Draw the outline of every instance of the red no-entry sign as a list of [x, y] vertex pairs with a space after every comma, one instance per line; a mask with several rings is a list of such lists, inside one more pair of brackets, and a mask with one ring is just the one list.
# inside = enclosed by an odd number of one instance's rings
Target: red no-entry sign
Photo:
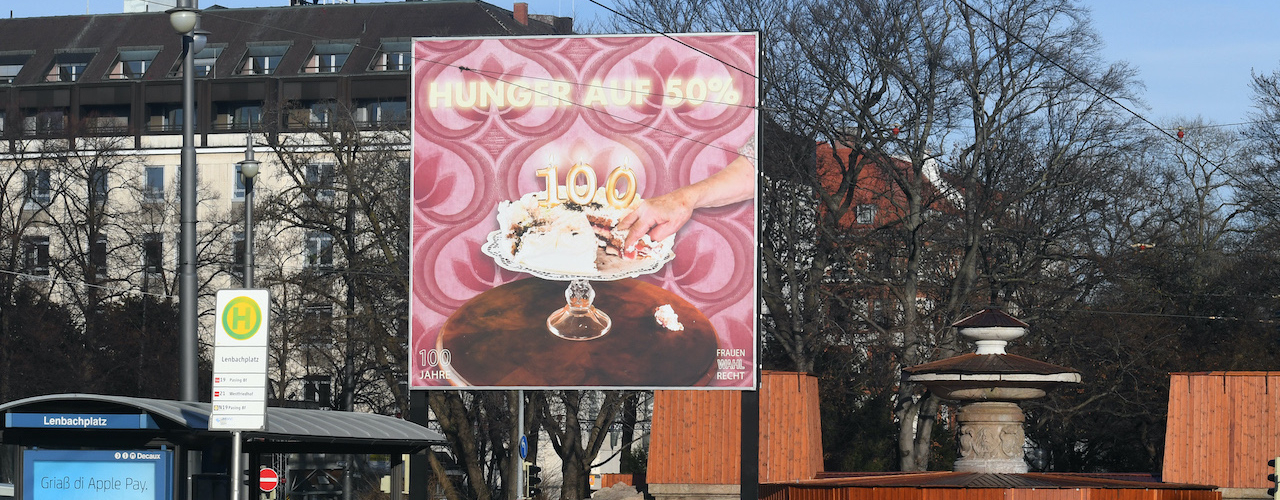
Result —
[[270, 468], [262, 468], [260, 471], [260, 489], [264, 492], [270, 492], [279, 484], [279, 478], [277, 472]]

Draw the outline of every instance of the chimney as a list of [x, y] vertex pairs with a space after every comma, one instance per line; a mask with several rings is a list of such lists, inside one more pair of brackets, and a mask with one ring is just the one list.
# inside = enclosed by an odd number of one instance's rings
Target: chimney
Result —
[[528, 8], [528, 3], [524, 2], [516, 2], [514, 5], [514, 17], [516, 21], [522, 25], [528, 25], [529, 21]]

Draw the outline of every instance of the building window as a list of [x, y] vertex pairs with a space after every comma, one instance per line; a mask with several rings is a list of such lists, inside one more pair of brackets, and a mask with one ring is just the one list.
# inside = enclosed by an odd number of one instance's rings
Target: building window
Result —
[[[193, 60], [194, 72], [194, 76], [199, 77], [207, 77], [213, 74], [216, 68], [216, 62], [218, 58], [226, 48], [226, 44], [217, 44], [213, 45], [208, 45], [194, 56]], [[184, 59], [179, 57], [173, 69], [169, 74], [170, 77], [182, 77]]]
[[237, 231], [233, 233], [233, 242], [232, 249], [233, 255], [231, 260], [233, 265], [232, 272], [237, 275], [242, 274], [245, 264], [245, 233], [242, 231]]
[[81, 113], [85, 120], [87, 132], [95, 134], [109, 134], [118, 135], [127, 133], [129, 129], [130, 111], [128, 106], [94, 106], [83, 108]]
[[51, 171], [47, 169], [26, 170], [25, 175], [26, 186], [25, 187], [26, 196], [24, 208], [28, 210], [34, 210], [42, 208], [46, 206], [50, 203], [52, 194], [51, 183]]
[[356, 117], [357, 122], [367, 125], [381, 125], [402, 126], [407, 124], [408, 111], [406, 99], [393, 99], [391, 100], [366, 102], [357, 104]]
[[861, 204], [856, 207], [856, 222], [859, 224], [874, 224], [877, 207], [873, 204]]
[[318, 231], [308, 231], [306, 238], [306, 252], [307, 266], [312, 269], [318, 269], [323, 270], [332, 269], [333, 265], [333, 235]]
[[66, 127], [66, 110], [60, 109], [54, 109], [34, 112], [23, 119], [23, 131], [25, 135], [33, 136], [58, 134], [64, 131]]
[[143, 238], [143, 266], [144, 272], [151, 274], [159, 274], [163, 267], [163, 235], [159, 233], [146, 233]]
[[107, 276], [107, 236], [99, 234], [92, 242], [90, 246], [89, 262], [91, 267], [91, 273], [99, 279], [105, 279]]
[[243, 75], [269, 75], [274, 72], [289, 46], [285, 44], [264, 44], [260, 45], [250, 45], [236, 73]]
[[242, 174], [242, 167], [240, 164], [236, 164], [234, 169], [233, 182], [233, 201], [243, 202], [245, 199], [245, 185], [244, 178]]
[[310, 349], [325, 350], [332, 349], [335, 345], [332, 333], [334, 316], [332, 303], [317, 302], [306, 306], [303, 310], [302, 324], [305, 347]]
[[262, 107], [260, 103], [220, 103], [217, 108], [214, 127], [219, 130], [225, 130], [244, 131], [256, 129], [260, 129], [262, 125]]
[[330, 101], [324, 101], [311, 104], [309, 108], [309, 121], [310, 125], [323, 127], [329, 125], [335, 117], [338, 106], [336, 102]]
[[331, 379], [325, 375], [308, 375], [303, 378], [304, 386], [304, 400], [315, 403], [319, 408], [329, 408], [331, 405], [332, 383]]
[[164, 170], [166, 169], [162, 166], [148, 166], [145, 170], [145, 183], [143, 197], [145, 203], [157, 204], [165, 202]]
[[[219, 46], [207, 46], [195, 55], [193, 62], [196, 77], [208, 77], [214, 73], [216, 66], [216, 62], [226, 46]], [[181, 75], [179, 70], [179, 77]]]
[[14, 65], [0, 64], [0, 84], [11, 84], [21, 69], [23, 65]]
[[30, 53], [12, 53], [0, 55], [0, 84], [11, 84], [32, 54]]
[[354, 48], [355, 44], [350, 42], [324, 42], [315, 44], [312, 54], [301, 72], [308, 73], [335, 73], [340, 71]]
[[108, 171], [104, 168], [93, 168], [89, 170], [88, 179], [88, 192], [89, 198], [95, 207], [101, 208], [105, 205], [108, 195]]
[[306, 176], [307, 188], [313, 190], [316, 200], [321, 201], [332, 201], [335, 195], [334, 184], [334, 173], [335, 165], [332, 163], [315, 163], [306, 165]]
[[379, 49], [370, 66], [370, 70], [375, 71], [408, 71], [412, 68], [411, 42], [407, 40], [398, 40], [394, 41], [383, 41]]
[[25, 273], [33, 275], [44, 276], [49, 275], [49, 244], [50, 240], [48, 236], [28, 236], [23, 238], [23, 268]]
[[[153, 132], [178, 132], [182, 131], [183, 111], [180, 103], [165, 103], [163, 104], [148, 104], [148, 113], [147, 130]], [[199, 106], [193, 106], [193, 117], [199, 117]], [[193, 123], [198, 133], [199, 122]]]
[[147, 70], [158, 53], [160, 49], [133, 49], [131, 50], [120, 50], [119, 55], [108, 76], [109, 79], [128, 79], [137, 80], [142, 79]]
[[54, 62], [52, 67], [46, 76], [45, 81], [50, 82], [73, 82], [77, 81], [82, 77], [85, 70], [95, 54], [90, 52], [73, 52], [67, 53], [55, 54]]
[[251, 105], [247, 106], [241, 106], [235, 109], [231, 116], [232, 120], [232, 124], [237, 125], [236, 130], [242, 129], [247, 130], [254, 128], [255, 125], [260, 125], [262, 120], [262, 107], [258, 105]]

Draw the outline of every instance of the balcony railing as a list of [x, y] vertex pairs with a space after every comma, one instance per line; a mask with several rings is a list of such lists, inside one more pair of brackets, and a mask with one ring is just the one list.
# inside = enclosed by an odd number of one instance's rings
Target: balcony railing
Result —
[[182, 124], [148, 124], [145, 128], [147, 132], [160, 133], [174, 133], [182, 131]]
[[259, 122], [241, 122], [237, 123], [214, 123], [212, 126], [212, 130], [221, 132], [228, 131], [240, 131], [261, 130], [263, 125]]

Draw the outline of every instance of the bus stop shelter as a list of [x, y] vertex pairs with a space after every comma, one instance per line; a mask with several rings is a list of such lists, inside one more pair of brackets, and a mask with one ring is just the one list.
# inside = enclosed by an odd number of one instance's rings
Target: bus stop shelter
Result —
[[[33, 448], [127, 450], [171, 449], [174, 453], [173, 498], [186, 498], [188, 489], [198, 498], [202, 498], [200, 478], [212, 475], [218, 477], [228, 469], [231, 432], [208, 430], [211, 403], [191, 402], [93, 394], [58, 394], [27, 398], [0, 405], [3, 426], [0, 430], [0, 443]], [[268, 407], [266, 430], [242, 432], [242, 451], [250, 456], [249, 470], [257, 470], [256, 457], [262, 454], [284, 453], [389, 454], [397, 462], [402, 454], [415, 454], [447, 442], [442, 435], [415, 423], [389, 416], [363, 413]], [[203, 459], [189, 460], [194, 455]], [[185, 484], [191, 477], [194, 484]]]

